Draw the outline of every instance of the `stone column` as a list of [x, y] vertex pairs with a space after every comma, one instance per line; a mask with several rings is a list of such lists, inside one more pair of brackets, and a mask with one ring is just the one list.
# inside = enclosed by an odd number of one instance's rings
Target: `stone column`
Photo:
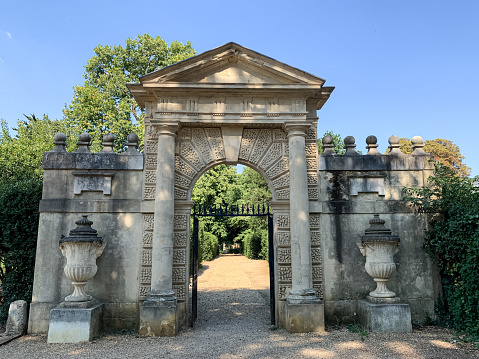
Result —
[[175, 161], [175, 138], [178, 125], [162, 125], [157, 127], [158, 144], [156, 187], [152, 257], [152, 266], [151, 289], [140, 311], [140, 336], [175, 336], [177, 329], [177, 299], [173, 290], [172, 283], [173, 253], [174, 242], [173, 238], [174, 224], [174, 183]]
[[287, 310], [286, 327], [291, 332], [301, 332], [324, 331], [324, 308], [319, 300], [315, 295], [312, 282], [312, 269], [308, 189], [305, 144], [306, 131], [311, 126], [308, 124], [286, 124], [285, 129], [288, 135], [289, 149], [290, 200], [291, 244], [292, 288], [287, 299]]

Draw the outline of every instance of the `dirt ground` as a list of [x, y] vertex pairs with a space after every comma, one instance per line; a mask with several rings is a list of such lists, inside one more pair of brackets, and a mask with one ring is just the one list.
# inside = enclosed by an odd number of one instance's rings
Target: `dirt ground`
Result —
[[446, 359], [479, 357], [479, 353], [469, 346], [455, 340], [452, 332], [444, 328], [432, 327], [416, 328], [413, 333], [386, 334], [353, 332], [345, 328], [330, 328], [324, 333], [290, 334], [284, 330], [271, 327], [269, 309], [269, 286], [268, 265], [266, 261], [253, 261], [239, 255], [221, 255], [218, 259], [205, 263], [200, 273], [198, 285], [198, 319], [194, 328], [185, 330], [175, 338], [138, 338], [134, 333], [109, 335], [102, 336], [91, 343], [69, 344], [46, 344], [46, 336], [24, 336], [0, 347], [0, 358], [192, 358], [392, 358], [431, 358]]

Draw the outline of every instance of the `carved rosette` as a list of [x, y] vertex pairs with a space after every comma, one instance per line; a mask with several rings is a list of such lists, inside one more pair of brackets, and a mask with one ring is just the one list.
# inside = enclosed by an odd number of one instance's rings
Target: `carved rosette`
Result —
[[92, 222], [88, 220], [85, 214], [82, 219], [76, 222], [77, 228], [71, 230], [68, 237], [62, 237], [59, 242], [62, 253], [67, 259], [67, 263], [64, 269], [65, 275], [71, 280], [74, 287], [73, 293], [64, 299], [68, 302], [82, 302], [91, 300], [93, 296], [86, 294], [84, 288], [90, 279], [94, 277], [97, 272], [96, 260], [103, 252], [105, 245], [102, 241], [102, 238], [97, 236], [97, 231], [91, 228]]
[[396, 267], [393, 257], [398, 250], [400, 240], [398, 236], [392, 235], [391, 230], [384, 227], [385, 220], [380, 219], [378, 214], [375, 214], [373, 219], [369, 222], [371, 227], [365, 231], [365, 235], [362, 238], [362, 242], [359, 246], [361, 252], [366, 258], [365, 270], [372, 277], [377, 284], [376, 289], [368, 294], [373, 298], [393, 298], [397, 295], [388, 289], [386, 284], [395, 271]]

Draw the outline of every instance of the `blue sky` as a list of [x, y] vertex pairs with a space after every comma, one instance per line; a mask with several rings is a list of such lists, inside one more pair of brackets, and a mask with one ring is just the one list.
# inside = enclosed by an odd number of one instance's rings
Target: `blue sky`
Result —
[[10, 1], [0, 0], [0, 115], [12, 128], [23, 114], [48, 115], [52, 118], [61, 118], [63, 106], [71, 101], [74, 86], [83, 82], [84, 66], [98, 44], [113, 45], [124, 44], [125, 39], [146, 33], [163, 37], [167, 41], [190, 41], [199, 53], [232, 41], [325, 79], [326, 85], [337, 87], [319, 114], [319, 136], [329, 129], [343, 136], [354, 135], [359, 149], [364, 149], [366, 137], [371, 134], [377, 135], [381, 151], [385, 150], [390, 135], [411, 138], [418, 134], [425, 139], [446, 138], [459, 145], [472, 174], [479, 175], [479, 157], [476, 150], [479, 129], [479, 0], [370, 1], [366, 0], [266, 1], [143, 1], [137, 3], [130, 1]]

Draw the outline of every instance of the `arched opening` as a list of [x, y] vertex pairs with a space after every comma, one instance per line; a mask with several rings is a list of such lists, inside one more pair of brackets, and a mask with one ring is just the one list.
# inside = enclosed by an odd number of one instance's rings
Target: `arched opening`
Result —
[[191, 295], [192, 301], [190, 321], [192, 326], [198, 315], [199, 327], [208, 323], [208, 327], [241, 321], [254, 322], [259, 326], [269, 323], [275, 324], [274, 285], [273, 226], [272, 215], [269, 205], [271, 194], [268, 184], [258, 172], [247, 166], [239, 172], [236, 166], [221, 164], [209, 169], [196, 181], [191, 197], [195, 204], [192, 213], [192, 242], [190, 258], [192, 279]]

